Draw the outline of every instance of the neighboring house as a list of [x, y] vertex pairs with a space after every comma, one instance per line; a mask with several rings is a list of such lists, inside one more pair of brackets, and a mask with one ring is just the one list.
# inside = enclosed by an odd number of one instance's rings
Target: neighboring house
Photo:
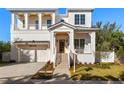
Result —
[[72, 55], [76, 52], [77, 54], [77, 58], [78, 62], [85, 63], [94, 63], [95, 61], [95, 31], [99, 29], [97, 28], [92, 28], [92, 13], [93, 9], [73, 8], [67, 9], [66, 14], [60, 14], [58, 13], [58, 9], [50, 8], [9, 8], [8, 10], [12, 13], [11, 30], [11, 60], [14, 60], [18, 62], [49, 62], [47, 61], [54, 62], [52, 63], [56, 64], [57, 60], [64, 58], [60, 56], [65, 55], [68, 63], [70, 66], [70, 62], [74, 60], [73, 59]]

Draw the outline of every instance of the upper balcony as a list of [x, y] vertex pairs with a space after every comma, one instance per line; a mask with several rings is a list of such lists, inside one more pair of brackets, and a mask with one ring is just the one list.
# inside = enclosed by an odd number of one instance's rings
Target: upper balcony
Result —
[[12, 21], [11, 25], [12, 27], [12, 31], [17, 31], [30, 30], [34, 31], [35, 30], [47, 30], [47, 28], [53, 24], [55, 24], [55, 13], [34, 13], [28, 12], [30, 13], [12, 13]]

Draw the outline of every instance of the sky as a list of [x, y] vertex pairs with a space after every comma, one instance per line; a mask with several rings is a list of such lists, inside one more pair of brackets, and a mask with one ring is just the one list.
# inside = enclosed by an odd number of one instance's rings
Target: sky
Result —
[[[96, 22], [100, 21], [104, 23], [103, 24], [107, 23], [108, 22], [112, 23], [115, 22], [120, 26], [121, 26], [121, 30], [124, 31], [124, 8], [95, 8], [92, 14], [92, 22], [93, 26]], [[8, 11], [6, 10], [8, 9], [0, 8], [0, 41], [10, 41], [10, 29], [11, 17], [11, 13]], [[57, 11], [61, 14], [64, 14], [66, 10], [66, 8], [59, 8], [59, 11]]]

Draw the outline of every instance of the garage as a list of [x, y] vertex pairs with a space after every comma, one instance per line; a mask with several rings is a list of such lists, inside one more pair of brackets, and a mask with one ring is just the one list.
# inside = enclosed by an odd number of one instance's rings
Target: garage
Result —
[[18, 50], [17, 57], [19, 62], [45, 62], [49, 61], [50, 57], [50, 51], [49, 42], [47, 41], [31, 41], [33, 42], [29, 41], [20, 41], [22, 42], [18, 41], [20, 42], [15, 42], [17, 50]]

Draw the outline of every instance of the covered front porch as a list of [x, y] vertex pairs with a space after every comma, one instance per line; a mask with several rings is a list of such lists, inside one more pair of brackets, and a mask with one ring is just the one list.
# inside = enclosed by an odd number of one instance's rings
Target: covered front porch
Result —
[[[77, 61], [77, 63], [81, 63], [85, 64], [85, 63], [89, 64], [93, 64], [95, 61], [95, 30], [98, 30], [94, 28], [92, 28], [76, 27], [67, 23], [63, 22], [61, 22], [56, 24], [55, 24], [51, 26], [48, 30], [50, 31], [51, 38], [50, 42], [51, 56], [51, 60], [54, 64], [54, 67], [56, 67], [58, 63], [57, 63], [59, 58], [59, 62], [64, 59], [65, 62], [66, 58], [67, 58], [66, 64], [67, 62], [68, 67], [70, 67], [70, 65], [74, 65]], [[61, 57], [65, 54], [66, 54], [67, 57]], [[62, 55], [62, 56], [58, 56], [61, 55]]]

